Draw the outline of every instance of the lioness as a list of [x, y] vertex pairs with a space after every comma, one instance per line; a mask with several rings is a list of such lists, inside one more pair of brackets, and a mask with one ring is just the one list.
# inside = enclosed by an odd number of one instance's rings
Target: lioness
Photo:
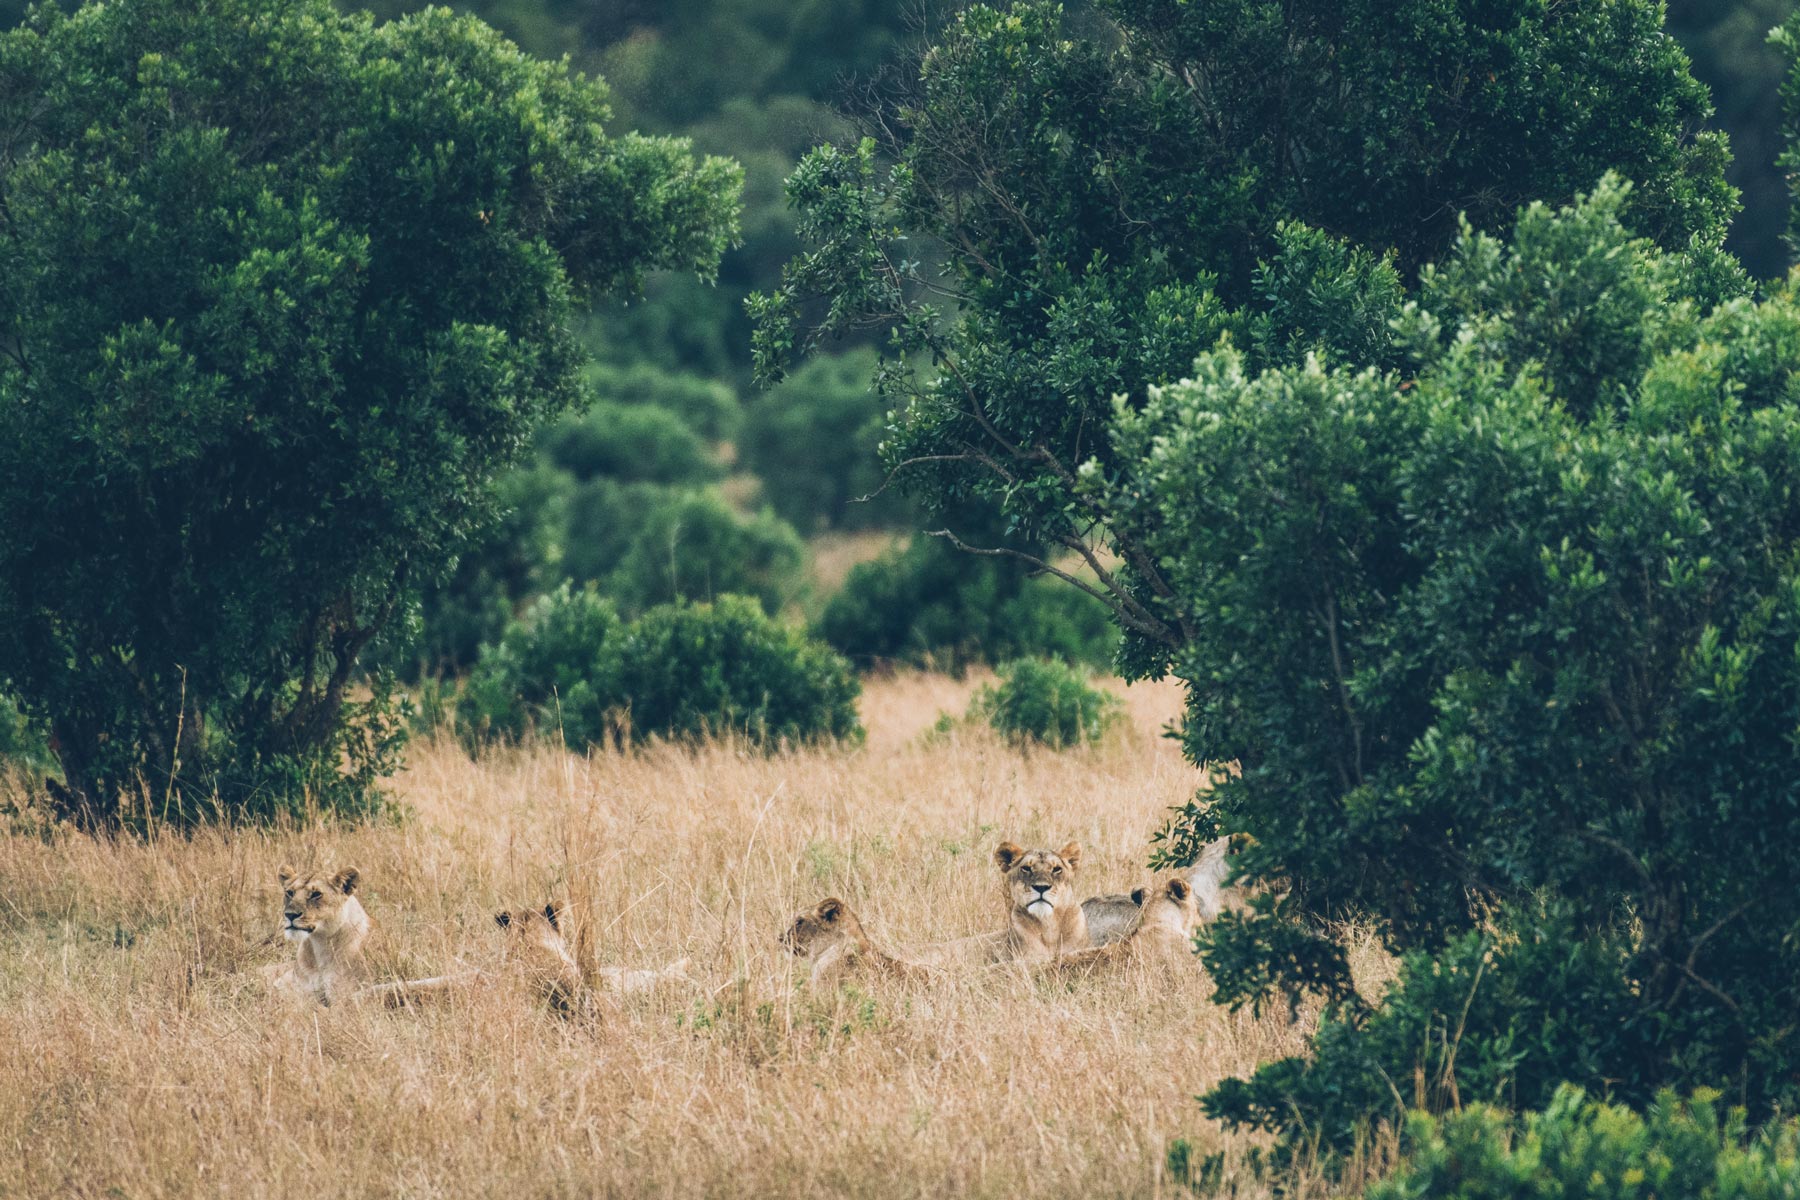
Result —
[[1194, 890], [1184, 878], [1173, 877], [1149, 888], [1138, 888], [1131, 894], [1141, 914], [1138, 924], [1128, 936], [1116, 942], [1066, 956], [1056, 963], [1057, 968], [1080, 969], [1104, 965], [1156, 960], [1177, 961], [1176, 955], [1191, 955], [1193, 934], [1202, 922], [1201, 910]]
[[646, 991], [668, 981], [685, 978], [689, 962], [686, 957], [660, 968], [638, 969], [615, 967], [592, 967], [584, 973], [577, 954], [572, 950], [564, 933], [564, 906], [553, 900], [541, 910], [502, 911], [494, 915], [496, 924], [511, 935], [507, 938], [510, 960], [525, 970], [527, 980], [554, 1010], [565, 1015], [592, 1009], [592, 998], [586, 983], [590, 977], [609, 992], [628, 994]]
[[276, 992], [329, 1005], [348, 999], [371, 999], [396, 1007], [475, 980], [478, 972], [367, 985], [364, 947], [374, 924], [355, 895], [360, 876], [354, 867], [331, 874], [317, 872], [304, 875], [285, 864], [277, 870], [284, 897], [282, 936], [297, 945], [295, 960], [285, 967], [275, 963], [263, 971]]
[[[1183, 874], [1193, 891], [1201, 920], [1208, 922], [1216, 920], [1226, 906], [1241, 899], [1241, 890], [1225, 885], [1234, 865], [1230, 860], [1254, 839], [1241, 833], [1215, 839], [1204, 846], [1198, 858]], [[1135, 893], [1094, 896], [1082, 902], [1091, 942], [1096, 946], [1112, 944], [1128, 936], [1139, 925], [1140, 913]]]
[[1027, 850], [1005, 841], [994, 850], [993, 861], [999, 869], [1009, 909], [1006, 929], [919, 948], [918, 959], [929, 964], [956, 962], [977, 964], [1048, 961], [1092, 946], [1082, 906], [1074, 899], [1073, 882], [1081, 861], [1081, 847], [1072, 841], [1057, 851]]
[[928, 973], [930, 969], [923, 964], [892, 955], [875, 945], [856, 916], [842, 900], [832, 897], [800, 913], [778, 939], [793, 955], [812, 959], [809, 986], [816, 989], [830, 986], [851, 970], [866, 969], [888, 976], [914, 976]]

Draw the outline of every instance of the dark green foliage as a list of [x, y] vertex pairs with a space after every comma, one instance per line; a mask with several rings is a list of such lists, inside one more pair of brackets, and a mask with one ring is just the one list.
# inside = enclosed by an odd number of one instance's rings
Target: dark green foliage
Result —
[[982, 721], [1013, 743], [1043, 745], [1056, 750], [1098, 742], [1122, 716], [1122, 705], [1112, 693], [1090, 686], [1082, 673], [1055, 659], [1020, 659], [998, 666], [999, 683], [982, 687], [972, 700], [968, 718]]
[[846, 663], [832, 652], [765, 616], [754, 600], [730, 595], [713, 604], [667, 606], [651, 610], [633, 624], [620, 624], [610, 604], [592, 590], [572, 591], [565, 587], [535, 603], [523, 619], [510, 626], [500, 644], [486, 648], [457, 702], [457, 730], [471, 748], [496, 739], [517, 740], [531, 733], [559, 737], [575, 749], [654, 737], [693, 738], [732, 731], [762, 745], [861, 736], [854, 703], [860, 690]]
[[1098, 668], [1107, 666], [1118, 638], [1102, 604], [1056, 581], [1029, 578], [1017, 564], [965, 555], [939, 539], [917, 538], [908, 547], [854, 567], [815, 623], [815, 634], [864, 668], [901, 661], [958, 672], [975, 662], [995, 663], [1026, 655], [1053, 655]]
[[579, 353], [566, 331], [572, 301], [632, 282], [650, 267], [711, 268], [731, 236], [736, 169], [668, 140], [607, 136], [603, 85], [522, 55], [480, 23], [435, 10], [378, 28], [316, 0], [124, 0], [61, 17], [49, 9], [0, 41], [0, 390], [0, 675], [30, 713], [49, 718], [79, 818], [107, 822], [121, 793], [139, 811], [196, 812], [213, 797], [229, 812], [260, 812], [292, 802], [295, 782], [378, 775], [389, 744], [381, 711], [346, 697], [358, 659], [415, 587], [436, 575], [488, 513], [490, 477], [541, 420], [574, 400]]
[[730, 593], [753, 596], [771, 616], [780, 610], [801, 588], [806, 549], [791, 527], [768, 512], [744, 519], [715, 492], [680, 492], [667, 494], [630, 532], [616, 565], [603, 581], [603, 590], [630, 613], [678, 600], [704, 600]]
[[[1203, 1098], [1207, 1113], [1231, 1126], [1286, 1130], [1303, 1114], [1308, 1151], [1350, 1153], [1378, 1120], [1403, 1125], [1407, 1108], [1443, 1111], [1476, 1101], [1530, 1108], [1548, 1103], [1558, 1085], [1569, 1081], [1641, 1102], [1653, 1095], [1656, 1081], [1643, 1070], [1655, 1034], [1643, 1024], [1618, 965], [1623, 945], [1583, 931], [1564, 914], [1526, 911], [1499, 935], [1470, 931], [1436, 951], [1409, 953], [1379, 1008], [1344, 1002], [1321, 1022], [1310, 1053], [1261, 1066], [1250, 1080], [1228, 1080]], [[1229, 969], [1214, 980], [1240, 996], [1254, 985], [1232, 970], [1263, 962], [1263, 955], [1215, 955]], [[1207, 931], [1210, 945], [1224, 949], [1248, 929], [1246, 920], [1229, 913]]]
[[[1609, 182], [1572, 210], [1527, 209], [1510, 240], [1469, 234], [1398, 315], [1395, 330], [1413, 362], [1406, 374], [1306, 365], [1256, 373], [1229, 347], [1202, 357], [1192, 381], [1152, 392], [1142, 409], [1119, 408], [1113, 452], [1132, 467], [1102, 493], [1164, 570], [1192, 635], [1177, 654], [1147, 663], [1190, 681], [1185, 745], [1194, 761], [1239, 764], [1216, 778], [1204, 824], [1256, 835], [1240, 861], [1250, 875], [1294, 880], [1291, 900], [1224, 929], [1209, 956], [1222, 999], [1239, 1002], [1306, 985], [1342, 998], [1350, 981], [1309, 918], [1348, 910], [1365, 914], [1393, 950], [1423, 953], [1387, 1025], [1349, 1009], [1320, 1038], [1345, 1042], [1333, 1060], [1410, 1071], [1406, 1042], [1453, 1001], [1425, 984], [1501, 908], [1544, 906], [1563, 930], [1546, 962], [1582, 946], [1575, 977], [1498, 954], [1496, 1008], [1478, 992], [1457, 1059], [1460, 1092], [1542, 1103], [1559, 1070], [1643, 1102], [1662, 1086], [1728, 1085], [1757, 1111], [1795, 1103], [1800, 965], [1787, 947], [1800, 922], [1800, 869], [1785, 842], [1800, 825], [1800, 658], [1800, 406], [1800, 306], [1791, 294], [1718, 303], [1733, 276], [1628, 235], [1619, 185]], [[1286, 1063], [1216, 1097], [1295, 1140], [1345, 1129], [1351, 1109], [1377, 1100], [1369, 1071], [1310, 1075]]]
[[582, 482], [601, 477], [622, 482], [642, 482], [670, 485], [706, 483], [720, 477], [722, 469], [698, 434], [676, 413], [659, 407], [601, 402], [545, 431], [539, 440], [545, 460]]
[[565, 585], [537, 600], [519, 620], [509, 623], [498, 643], [485, 646], [456, 701], [456, 726], [459, 737], [471, 748], [495, 739], [519, 740], [532, 731], [559, 737], [575, 748], [606, 742], [609, 716], [617, 701], [607, 644], [621, 626], [613, 606], [592, 589], [574, 590]]
[[1784, 147], [1781, 126], [1780, 86], [1787, 61], [1778, 48], [1768, 44], [1768, 33], [1795, 13], [1795, 0], [1669, 0], [1667, 26], [1692, 59], [1694, 76], [1709, 86], [1715, 113], [1708, 125], [1728, 133], [1732, 157], [1726, 178], [1741, 191], [1743, 211], [1734, 221], [1726, 246], [1759, 280], [1781, 277], [1791, 261], [1782, 238], [1788, 207], [1787, 184], [1778, 162]]
[[42, 727], [28, 719], [11, 698], [0, 695], [0, 762], [39, 771], [52, 761]]
[[625, 630], [610, 651], [613, 687], [627, 710], [629, 734], [634, 740], [654, 736], [690, 738], [731, 731], [762, 745], [862, 736], [855, 704], [861, 689], [847, 662], [824, 646], [765, 616], [754, 599], [725, 595], [712, 604], [674, 605], [653, 609]]
[[494, 485], [498, 518], [466, 545], [448, 577], [424, 586], [417, 619], [394, 636], [398, 648], [382, 652], [381, 658], [409, 679], [462, 673], [474, 665], [480, 646], [498, 641], [523, 599], [542, 592], [562, 576], [561, 562], [572, 480], [564, 473], [539, 464], [501, 474]]
[[773, 510], [807, 534], [822, 529], [864, 529], [909, 523], [914, 513], [897, 488], [883, 490], [885, 475], [877, 452], [887, 424], [882, 405], [868, 384], [876, 363], [872, 350], [810, 360], [783, 383], [750, 403], [739, 447], [742, 463], [760, 477]]
[[1112, 28], [1074, 37], [1057, 7], [1041, 3], [970, 7], [952, 19], [920, 61], [915, 82], [869, 123], [882, 137], [814, 150], [788, 180], [805, 252], [791, 260], [781, 290], [753, 298], [759, 371], [777, 377], [791, 359], [847, 332], [890, 331], [896, 355], [874, 379], [895, 417], [883, 458], [926, 505], [989, 506], [989, 525], [1060, 554], [1104, 541], [1120, 563], [1099, 585], [1121, 626], [1171, 653], [1190, 640], [1156, 557], [1126, 537], [1120, 515], [1077, 485], [1079, 469], [1105, 475], [1122, 467], [1104, 434], [1115, 394], [1141, 404], [1147, 388], [1177, 379], [1226, 332], [1260, 364], [1323, 348], [1378, 363], [1389, 338], [1377, 316], [1416, 273], [1455, 241], [1459, 209], [1480, 229], [1503, 227], [1527, 200], [1565, 201], [1614, 169], [1639, 184], [1623, 214], [1629, 228], [1670, 249], [1718, 246], [1733, 208], [1720, 139], [1698, 133], [1707, 102], [1652, 0], [1591, 4], [1473, 0], [1111, 0], [1098, 6]]
[[625, 368], [595, 362], [586, 371], [590, 389], [601, 401], [656, 409], [678, 416], [687, 428], [710, 443], [726, 440], [736, 435], [741, 415], [736, 395], [727, 385], [694, 374], [666, 371], [644, 362]]
[[1544, 1109], [1515, 1118], [1486, 1105], [1439, 1119], [1421, 1114], [1411, 1118], [1410, 1139], [1415, 1148], [1393, 1176], [1368, 1189], [1367, 1200], [1636, 1200], [1663, 1197], [1690, 1200], [1760, 1200], [1800, 1192], [1800, 1129], [1792, 1120], [1751, 1135], [1742, 1108], [1721, 1109], [1717, 1093], [1701, 1091], [1684, 1103], [1672, 1092], [1661, 1093], [1642, 1115], [1620, 1106], [1587, 1101], [1581, 1088], [1560, 1089]]

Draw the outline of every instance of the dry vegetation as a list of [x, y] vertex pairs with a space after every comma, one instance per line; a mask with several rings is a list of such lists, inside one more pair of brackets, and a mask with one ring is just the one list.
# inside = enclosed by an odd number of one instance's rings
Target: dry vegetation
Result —
[[[968, 731], [926, 746], [918, 737], [942, 707], [960, 711], [974, 683], [905, 675], [870, 685], [865, 747], [762, 757], [724, 745], [585, 759], [542, 748], [471, 763], [450, 744], [417, 747], [396, 788], [411, 814], [395, 825], [217, 833], [112, 844], [16, 831], [0, 848], [0, 1196], [997, 1195], [1032, 1197], [1177, 1194], [1162, 1165], [1174, 1137], [1237, 1161], [1249, 1141], [1210, 1129], [1191, 1097], [1217, 1079], [1301, 1047], [1303, 1028], [1211, 1007], [1202, 974], [1031, 981], [999, 974], [957, 982], [881, 982], [816, 998], [775, 938], [798, 907], [834, 893], [852, 902], [876, 936], [901, 941], [978, 933], [1002, 919], [989, 852], [1004, 837], [1030, 844], [1084, 843], [1086, 889], [1124, 889], [1145, 877], [1146, 838], [1197, 779], [1158, 729], [1177, 709], [1172, 690], [1129, 689], [1132, 728], [1093, 753], [1021, 754]], [[358, 866], [389, 964], [413, 972], [492, 964], [502, 948], [493, 910], [568, 896], [601, 963], [645, 966], [689, 955], [693, 982], [612, 1002], [593, 1023], [559, 1023], [504, 988], [481, 988], [421, 1012], [292, 1008], [267, 997], [256, 969], [279, 958], [275, 869], [281, 863]]]

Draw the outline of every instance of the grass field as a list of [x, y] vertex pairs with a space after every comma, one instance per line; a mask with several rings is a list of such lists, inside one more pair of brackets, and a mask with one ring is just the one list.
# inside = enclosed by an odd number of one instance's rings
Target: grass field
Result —
[[[1004, 910], [988, 855], [999, 840], [1086, 847], [1082, 892], [1123, 889], [1146, 877], [1147, 837], [1199, 778], [1159, 729], [1179, 708], [1172, 688], [1127, 689], [1131, 726], [1095, 752], [1020, 754], [975, 731], [926, 745], [919, 736], [944, 707], [960, 711], [975, 682], [907, 675], [868, 686], [866, 746], [764, 757], [727, 745], [586, 758], [544, 747], [471, 762], [451, 744], [416, 746], [395, 788], [410, 815], [382, 826], [198, 834], [113, 843], [18, 832], [0, 842], [0, 1196], [635, 1196], [838, 1195], [1059, 1197], [1180, 1194], [1162, 1165], [1172, 1138], [1226, 1154], [1230, 1174], [1250, 1141], [1209, 1127], [1191, 1097], [1221, 1077], [1303, 1047], [1304, 1025], [1213, 1008], [1203, 974], [1129, 974], [1067, 982], [1000, 975], [948, 982], [880, 982], [813, 997], [774, 939], [796, 909], [832, 893], [851, 901], [877, 936], [901, 943], [997, 929]], [[493, 963], [502, 948], [492, 911], [568, 897], [602, 963], [649, 965], [690, 956], [691, 982], [611, 1003], [592, 1024], [559, 1023], [505, 989], [474, 989], [423, 1011], [296, 1008], [267, 996], [257, 968], [281, 958], [275, 869], [280, 864], [358, 867], [385, 961], [409, 973]]]

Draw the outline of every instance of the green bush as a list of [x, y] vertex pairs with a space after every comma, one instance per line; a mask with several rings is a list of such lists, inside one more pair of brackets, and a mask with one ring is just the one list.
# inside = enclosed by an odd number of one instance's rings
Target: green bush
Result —
[[742, 415], [737, 395], [724, 383], [694, 374], [664, 370], [647, 362], [623, 366], [596, 362], [587, 367], [586, 378], [591, 392], [601, 403], [650, 409], [672, 414], [702, 439], [713, 443], [729, 440], [737, 433]]
[[912, 520], [915, 511], [897, 488], [882, 490], [886, 474], [877, 452], [887, 424], [882, 404], [868, 384], [877, 360], [872, 350], [810, 360], [783, 383], [749, 403], [739, 446], [742, 463], [762, 479], [769, 503], [780, 516], [808, 534], [824, 528], [853, 529], [889, 527]]
[[699, 435], [676, 413], [655, 407], [599, 402], [577, 417], [569, 418], [546, 430], [538, 440], [542, 454], [551, 464], [583, 482], [602, 477], [623, 482], [644, 482], [669, 485], [706, 483], [721, 477], [723, 469]]
[[456, 729], [469, 748], [494, 739], [518, 740], [532, 732], [560, 736], [572, 747], [605, 742], [609, 715], [617, 702], [607, 644], [621, 626], [614, 607], [591, 587], [574, 591], [567, 583], [535, 602], [520, 620], [510, 623], [498, 643], [484, 646], [456, 701]]
[[1098, 742], [1122, 716], [1122, 704], [1112, 693], [1088, 685], [1082, 673], [1060, 661], [1023, 659], [998, 666], [999, 683], [982, 687], [973, 698], [968, 719], [982, 721], [1013, 743], [1041, 745], [1056, 749]]
[[494, 646], [486, 647], [456, 702], [457, 734], [471, 750], [493, 740], [519, 740], [531, 734], [559, 737], [575, 749], [657, 736], [690, 739], [716, 733], [737, 733], [759, 744], [860, 736], [855, 704], [860, 689], [846, 663], [828, 649], [766, 616], [752, 598], [727, 596], [715, 603], [656, 607], [631, 624], [620, 623], [610, 603], [592, 588], [576, 591], [566, 585], [538, 601]]
[[706, 600], [728, 593], [752, 596], [772, 615], [796, 595], [804, 583], [805, 545], [791, 527], [769, 512], [744, 519], [715, 491], [671, 493], [634, 527], [613, 569], [603, 580], [602, 590], [628, 612], [641, 612], [657, 605], [686, 600]]
[[1790, 1120], [1751, 1136], [1743, 1109], [1720, 1110], [1717, 1093], [1699, 1090], [1687, 1103], [1665, 1090], [1642, 1116], [1625, 1107], [1588, 1101], [1580, 1088], [1559, 1088], [1547, 1107], [1517, 1119], [1485, 1104], [1442, 1118], [1417, 1113], [1410, 1122], [1411, 1153], [1393, 1175], [1369, 1188], [1366, 1200], [1759, 1200], [1800, 1194], [1800, 1127]]
[[853, 567], [841, 588], [830, 598], [815, 624], [815, 635], [866, 668], [899, 661], [959, 672], [972, 663], [994, 663], [1025, 656], [1053, 656], [1101, 669], [1109, 664], [1118, 637], [1103, 605], [1059, 581], [1030, 578], [1021, 564], [969, 555], [938, 539], [918, 537], [907, 547]]
[[862, 735], [855, 704], [861, 689], [847, 662], [827, 648], [765, 615], [753, 598], [726, 595], [714, 603], [669, 605], [652, 610], [624, 630], [609, 649], [609, 678], [633, 739], [657, 736], [687, 739], [730, 731], [763, 745]]

